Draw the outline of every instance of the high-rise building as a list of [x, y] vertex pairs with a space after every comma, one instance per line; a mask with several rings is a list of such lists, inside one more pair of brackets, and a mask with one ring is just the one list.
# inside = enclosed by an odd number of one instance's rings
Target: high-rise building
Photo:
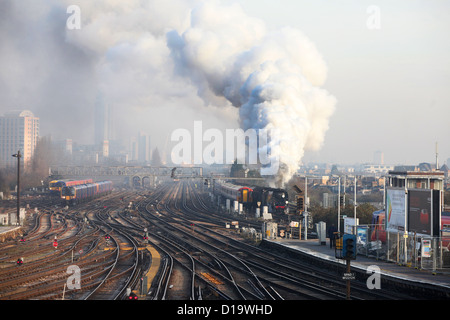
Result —
[[13, 111], [5, 114], [4, 116], [0, 117], [0, 168], [16, 165], [17, 161], [12, 155], [17, 153], [20, 150], [22, 154], [21, 162], [25, 168], [30, 164], [33, 155], [39, 138], [39, 118], [34, 116], [32, 112], [28, 110], [22, 111]]
[[151, 151], [150, 136], [144, 133], [140, 132], [139, 131], [138, 138], [138, 161], [142, 163], [146, 163], [150, 161], [151, 159]]
[[130, 138], [129, 151], [129, 155], [130, 155], [129, 159], [132, 161], [138, 161], [138, 142], [136, 137], [132, 137]]
[[111, 108], [109, 104], [105, 100], [102, 94], [98, 94], [95, 105], [94, 114], [94, 128], [95, 132], [94, 143], [99, 146], [103, 146], [104, 141], [112, 140], [112, 119]]
[[381, 151], [376, 151], [375, 153], [374, 151], [374, 156], [373, 163], [376, 164], [383, 165], [384, 163], [384, 153]]

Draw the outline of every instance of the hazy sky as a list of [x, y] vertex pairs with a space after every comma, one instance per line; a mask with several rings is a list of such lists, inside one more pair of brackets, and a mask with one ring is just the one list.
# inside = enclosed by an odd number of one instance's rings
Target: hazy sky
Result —
[[[385, 163], [390, 164], [402, 163], [435, 162], [435, 141], [439, 146], [439, 161], [442, 165], [450, 156], [450, 37], [450, 2], [433, 0], [360, 1], [242, 0], [241, 4], [248, 13], [261, 18], [274, 27], [287, 25], [299, 28], [314, 42], [326, 61], [328, 68], [328, 78], [324, 87], [338, 99], [336, 110], [330, 121], [323, 148], [318, 152], [305, 153], [305, 159], [342, 163], [372, 161], [374, 152], [380, 150], [384, 152]], [[380, 16], [380, 29], [369, 29], [366, 22], [374, 15], [369, 6], [377, 6]]]
[[[323, 89], [337, 101], [329, 103], [326, 110], [334, 112], [323, 115], [321, 130], [298, 134], [306, 136], [304, 161], [343, 163], [371, 162], [375, 151], [383, 151], [386, 164], [416, 164], [420, 162], [435, 162], [435, 143], [439, 142], [439, 160], [442, 165], [450, 156], [449, 130], [450, 110], [450, 1], [422, 0], [377, 1], [225, 0], [213, 2], [227, 7], [234, 2], [243, 7], [223, 10], [223, 15], [204, 10], [191, 17], [190, 12], [201, 0], [98, 1], [82, 0], [5, 0], [0, 2], [0, 114], [12, 109], [31, 109], [41, 120], [41, 134], [52, 134], [56, 139], [71, 138], [86, 144], [93, 140], [93, 109], [97, 93], [103, 92], [113, 107], [115, 135], [125, 141], [140, 131], [150, 134], [155, 145], [164, 147], [172, 131], [181, 127], [192, 128], [194, 120], [204, 120], [204, 126], [222, 129], [239, 126], [238, 109], [231, 106], [238, 96], [237, 86], [243, 83], [237, 68], [259, 55], [269, 54], [295, 60], [295, 44], [304, 49], [299, 53], [300, 79], [308, 82], [306, 97], [317, 94], [308, 83]], [[73, 3], [81, 7], [81, 30], [66, 30], [67, 7]], [[300, 30], [314, 46], [293, 31], [284, 32], [282, 40], [273, 39], [276, 31], [286, 26]], [[291, 49], [289, 41], [284, 42], [287, 53], [281, 47], [271, 52], [260, 43], [279, 43], [294, 36]], [[321, 149], [307, 146], [313, 135]], [[189, 56], [193, 52], [211, 52], [210, 56]], [[231, 70], [220, 70], [227, 65]]]

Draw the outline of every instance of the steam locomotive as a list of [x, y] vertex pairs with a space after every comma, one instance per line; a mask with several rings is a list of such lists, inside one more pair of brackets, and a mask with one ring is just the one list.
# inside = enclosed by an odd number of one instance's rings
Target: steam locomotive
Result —
[[274, 214], [285, 214], [289, 213], [288, 204], [288, 194], [286, 190], [278, 188], [264, 187], [255, 187], [236, 185], [219, 180], [215, 182], [214, 189], [214, 193], [222, 196], [233, 201], [237, 201], [243, 204], [244, 208], [253, 211], [257, 208], [262, 208], [266, 205], [268, 208], [268, 212]]
[[267, 206], [269, 213], [282, 214], [289, 214], [288, 201], [288, 194], [286, 190], [280, 188], [262, 187], [255, 187], [252, 192], [253, 208], [258, 208], [258, 202], [260, 203], [260, 207]]

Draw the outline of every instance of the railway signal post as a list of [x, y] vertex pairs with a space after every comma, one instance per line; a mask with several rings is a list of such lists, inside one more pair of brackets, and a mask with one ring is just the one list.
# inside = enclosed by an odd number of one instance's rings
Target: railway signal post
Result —
[[336, 258], [346, 260], [346, 271], [341, 279], [346, 280], [346, 296], [347, 300], [350, 300], [351, 285], [350, 281], [355, 279], [354, 273], [351, 273], [351, 266], [350, 261], [356, 259], [356, 236], [352, 234], [344, 234], [343, 236], [336, 239], [336, 249], [335, 254]]

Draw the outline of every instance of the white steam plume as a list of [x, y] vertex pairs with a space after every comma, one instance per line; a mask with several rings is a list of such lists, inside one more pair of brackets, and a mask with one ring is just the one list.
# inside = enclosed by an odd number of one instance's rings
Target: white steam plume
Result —
[[[322, 88], [327, 73], [325, 63], [313, 44], [298, 30], [291, 28], [270, 32], [261, 20], [250, 17], [237, 5], [222, 5], [217, 1], [187, 0], [50, 0], [38, 3], [34, 0], [2, 0], [0, 4], [0, 41], [8, 45], [0, 46], [0, 78], [0, 114], [14, 108], [28, 108], [41, 118], [41, 134], [51, 133], [59, 138], [79, 139], [82, 134], [87, 141], [93, 134], [93, 106], [98, 92], [103, 92], [106, 100], [114, 103], [114, 114], [119, 120], [116, 136], [129, 136], [140, 130], [151, 130], [152, 140], [160, 137], [164, 141], [171, 129], [186, 125], [185, 120], [210, 119], [222, 126], [236, 125], [236, 113], [243, 129], [279, 129], [279, 141], [271, 141], [271, 152], [283, 162], [282, 182], [286, 182], [299, 166], [305, 150], [315, 150], [321, 147], [336, 100]], [[69, 5], [78, 5], [81, 13], [81, 29], [67, 30], [66, 23], [68, 16], [66, 10]], [[207, 114], [199, 95], [212, 112]], [[184, 77], [174, 76], [173, 69]]]
[[239, 108], [240, 122], [243, 129], [277, 129], [279, 134], [276, 141], [270, 141], [271, 156], [280, 160], [282, 166], [277, 178], [277, 184], [285, 184], [299, 167], [305, 150], [317, 150], [322, 146], [330, 117], [335, 109], [336, 99], [321, 88], [326, 78], [326, 65], [313, 43], [298, 30], [291, 28], [284, 28], [275, 32], [267, 32], [263, 23], [259, 20], [248, 17], [238, 5], [223, 7], [214, 2], [206, 2], [192, 10], [190, 26], [181, 34], [175, 31], [168, 34], [168, 42], [180, 74], [190, 76], [199, 89], [199, 94], [206, 100], [210, 100], [212, 96], [223, 97]]

